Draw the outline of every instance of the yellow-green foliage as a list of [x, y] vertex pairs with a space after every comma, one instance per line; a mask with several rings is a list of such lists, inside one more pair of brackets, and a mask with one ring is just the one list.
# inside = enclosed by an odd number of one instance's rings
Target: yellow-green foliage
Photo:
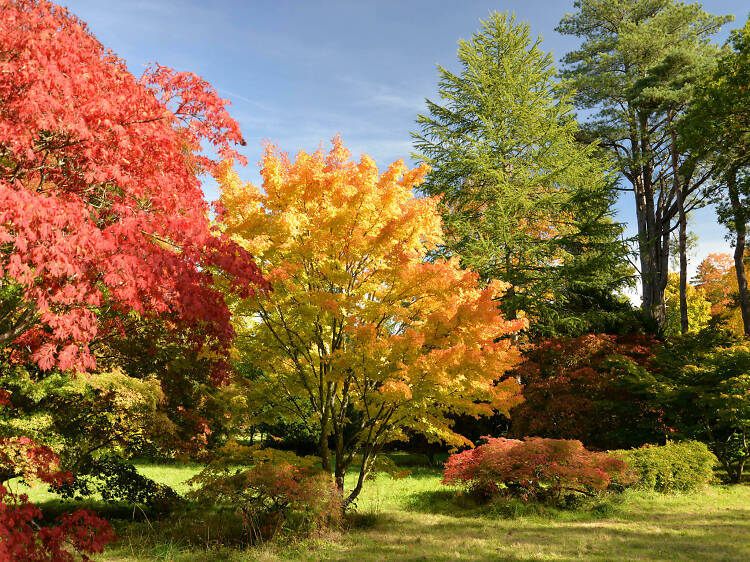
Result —
[[612, 451], [612, 453], [626, 461], [634, 471], [637, 479], [636, 487], [663, 493], [693, 491], [707, 486], [713, 478], [713, 469], [718, 461], [705, 444], [697, 441], [685, 441], [683, 442], [670, 442], [663, 446], [646, 446], [636, 449]]
[[[703, 291], [688, 284], [686, 294], [689, 329], [690, 332], [697, 332], [706, 327], [711, 319], [711, 304]], [[665, 336], [673, 336], [681, 334], [680, 319], [679, 274], [670, 272], [668, 284], [665, 289], [666, 316], [664, 327]]]
[[61, 456], [64, 465], [72, 465], [92, 452], [102, 453], [125, 447], [131, 443], [142, 443], [154, 436], [163, 439], [174, 431], [173, 424], [160, 410], [165, 398], [160, 382], [155, 377], [133, 378], [117, 368], [71, 377], [57, 372], [36, 381], [36, 373], [21, 367], [3, 369], [0, 365], [3, 386], [15, 397], [24, 397], [10, 415], [0, 420], [0, 433], [7, 435], [26, 435], [51, 447]]

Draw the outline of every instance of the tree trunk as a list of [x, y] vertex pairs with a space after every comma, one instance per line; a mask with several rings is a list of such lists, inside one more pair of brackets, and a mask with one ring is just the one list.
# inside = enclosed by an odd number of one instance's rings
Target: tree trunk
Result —
[[670, 114], [669, 121], [670, 132], [672, 143], [670, 148], [673, 180], [673, 188], [675, 192], [678, 211], [679, 229], [679, 265], [680, 269], [679, 288], [680, 315], [681, 333], [684, 334], [689, 331], [689, 324], [687, 304], [687, 218], [684, 205], [684, 191], [679, 172], [679, 156], [677, 150], [677, 135], [676, 131], [672, 125], [672, 118]]
[[678, 193], [679, 204], [678, 202], [680, 216], [679, 221], [680, 284], [679, 287], [680, 309], [681, 333], [686, 334], [689, 330], [688, 306], [687, 301], [687, 266], [686, 245], [687, 241], [686, 222], [686, 218], [682, 201], [682, 192], [681, 189]]
[[345, 510], [354, 502], [359, 495], [362, 489], [365, 480], [370, 471], [374, 457], [372, 448], [368, 447], [363, 452], [362, 459], [362, 463], [356, 484], [348, 496], [343, 500], [342, 507]]
[[666, 316], [664, 293], [667, 279], [668, 247], [664, 249], [664, 219], [663, 212], [658, 212], [655, 203], [655, 188], [653, 178], [653, 163], [648, 156], [652, 151], [651, 140], [649, 134], [649, 123], [647, 115], [640, 115], [638, 119], [639, 143], [639, 151], [644, 158], [635, 171], [634, 177], [638, 177], [635, 187], [636, 205], [639, 227], [639, 251], [641, 255], [641, 277], [643, 293], [643, 311], [654, 319], [659, 328], [663, 326]]
[[746, 239], [747, 219], [746, 212], [740, 200], [737, 184], [737, 167], [732, 167], [727, 174], [727, 185], [733, 214], [736, 236], [734, 259], [738, 284], [739, 302], [743, 322], [744, 332], [746, 336], [750, 336], [750, 295], [748, 292], [748, 285], [745, 271], [744, 258], [746, 243]]
[[668, 244], [663, 233], [666, 229], [667, 236], [669, 229], [664, 227], [662, 221], [653, 221], [653, 230], [650, 228], [645, 230], [645, 236], [639, 236], [639, 252], [641, 256], [641, 281], [643, 297], [642, 310], [655, 320], [658, 327], [663, 326], [666, 316], [664, 292], [667, 283], [668, 263]]
[[330, 473], [333, 472], [330, 460], [330, 452], [328, 443], [328, 439], [330, 431], [330, 427], [328, 419], [328, 416], [325, 412], [322, 416], [321, 425], [321, 431], [318, 443], [318, 448], [321, 459], [322, 469]]
[[343, 499], [345, 479], [347, 465], [344, 456], [344, 447], [343, 428], [339, 423], [335, 423], [335, 443], [336, 447], [335, 454], [335, 483]]

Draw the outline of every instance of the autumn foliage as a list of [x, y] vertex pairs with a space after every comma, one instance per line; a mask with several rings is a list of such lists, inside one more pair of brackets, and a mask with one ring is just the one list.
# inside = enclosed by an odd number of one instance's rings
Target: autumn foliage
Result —
[[[223, 289], [245, 296], [266, 285], [250, 255], [210, 226], [208, 205], [202, 198], [199, 175], [215, 170], [216, 162], [202, 153], [203, 144], [223, 158], [243, 159], [232, 146], [244, 143], [237, 124], [226, 112], [226, 103], [206, 81], [156, 64], [137, 80], [122, 61], [96, 40], [84, 23], [59, 6], [43, 0], [0, 0], [0, 375], [4, 386], [14, 389], [12, 401], [3, 393], [3, 405], [22, 402], [30, 408], [43, 392], [39, 380], [94, 370], [100, 357], [117, 362], [114, 340], [127, 338], [139, 323], [162, 323], [168, 338], [204, 360], [206, 378], [217, 382], [226, 378], [226, 358], [233, 332], [223, 294], [214, 286], [216, 274], [225, 279]], [[69, 559], [68, 548], [83, 554], [97, 551], [112, 537], [107, 523], [88, 512], [74, 512], [48, 527], [40, 521], [41, 513], [24, 498], [2, 487], [0, 501], [0, 551], [6, 559]], [[14, 476], [54, 483], [61, 477], [57, 455], [26, 437], [12, 436], [25, 426], [8, 424], [0, 446], [2, 482]], [[68, 412], [85, 416], [78, 401]], [[28, 384], [17, 384], [23, 370]], [[95, 450], [113, 441], [111, 434]]]
[[[108, 523], [89, 510], [80, 510], [59, 516], [51, 525], [44, 522], [42, 512], [30, 502], [25, 494], [16, 494], [4, 485], [0, 484], [0, 559], [38, 561], [50, 560], [64, 562], [74, 560], [73, 552], [83, 556], [102, 551], [103, 546], [114, 540], [114, 535]], [[40, 481], [56, 486], [71, 480], [71, 475], [60, 470], [58, 457], [50, 448], [38, 445], [28, 438], [0, 439], [0, 471], [4, 480], [11, 476], [17, 476], [29, 483]]]
[[[316, 532], [340, 525], [342, 516], [341, 497], [330, 474], [314, 466], [314, 457], [298, 457], [292, 453], [243, 447], [230, 442], [220, 452], [217, 459], [207, 465], [205, 469], [190, 481], [200, 487], [191, 493], [191, 497], [199, 501], [233, 508], [241, 518], [248, 544], [257, 544], [273, 538], [276, 534], [293, 532], [303, 534]], [[253, 464], [250, 468], [237, 464], [237, 461], [247, 462], [251, 459]]]
[[526, 351], [526, 360], [516, 371], [524, 385], [523, 393], [525, 401], [511, 411], [511, 435], [517, 437], [528, 435], [580, 440], [588, 447], [600, 449], [624, 448], [662, 441], [669, 430], [663, 420], [663, 413], [651, 404], [648, 386], [649, 374], [647, 368], [658, 342], [651, 337], [634, 335], [624, 336], [589, 334], [575, 338], [562, 338], [540, 342]]
[[486, 438], [487, 442], [475, 448], [451, 455], [445, 465], [443, 484], [462, 487], [485, 498], [502, 493], [527, 499], [544, 497], [555, 498], [566, 492], [588, 494], [606, 489], [614, 477], [622, 481], [630, 479], [627, 463], [609, 454], [592, 452], [585, 449], [580, 441], [531, 437], [523, 440], [499, 438]]
[[213, 286], [212, 272], [225, 272], [233, 288], [246, 294], [263, 281], [249, 254], [211, 230], [197, 174], [215, 169], [215, 162], [200, 153], [204, 141], [221, 156], [242, 159], [231, 146], [243, 142], [236, 122], [226, 113], [226, 104], [210, 85], [197, 76], [154, 65], [138, 80], [128, 72], [124, 62], [103, 47], [91, 34], [85, 24], [60, 7], [43, 0], [1, 0], [0, 5], [0, 288], [13, 307], [3, 308], [0, 318], [0, 345], [11, 346], [9, 361], [33, 361], [41, 368], [92, 370], [96, 358], [89, 345], [106, 336], [124, 331], [126, 314], [154, 315], [169, 314], [175, 325], [200, 326], [204, 337], [193, 345], [225, 351], [232, 334], [228, 311], [220, 293]]
[[696, 288], [702, 290], [711, 305], [711, 315], [737, 336], [744, 334], [744, 326], [739, 305], [737, 273], [734, 263], [734, 258], [729, 254], [709, 254], [698, 266], [694, 281]]
[[695, 287], [702, 290], [712, 306], [711, 311], [711, 315], [716, 315], [727, 305], [731, 302], [730, 296], [731, 288], [727, 286], [725, 279], [727, 274], [731, 271], [734, 266], [733, 258], [730, 254], [724, 253], [712, 253], [702, 260], [697, 269], [694, 281]]
[[442, 238], [441, 223], [435, 198], [415, 198], [412, 188], [422, 182], [427, 166], [409, 170], [400, 159], [382, 173], [366, 154], [354, 163], [338, 137], [329, 154], [299, 152], [294, 161], [269, 145], [262, 164], [263, 189], [242, 182], [228, 164], [216, 174], [222, 190], [222, 229], [255, 256], [273, 291], [233, 303], [242, 357], [260, 371], [247, 393], [248, 405], [261, 422], [287, 418], [304, 424], [316, 437], [325, 470], [335, 471], [341, 489], [346, 468], [358, 454], [362, 467], [354, 498], [384, 442], [405, 438], [406, 428], [453, 444], [466, 444], [466, 440], [451, 430], [446, 412], [488, 415], [496, 411], [506, 412], [521, 399], [517, 382], [503, 375], [519, 358], [508, 337], [526, 325], [525, 320], [505, 320], [495, 301], [508, 285], [496, 281], [482, 288], [475, 272], [461, 269], [457, 260], [427, 260], [429, 253]]

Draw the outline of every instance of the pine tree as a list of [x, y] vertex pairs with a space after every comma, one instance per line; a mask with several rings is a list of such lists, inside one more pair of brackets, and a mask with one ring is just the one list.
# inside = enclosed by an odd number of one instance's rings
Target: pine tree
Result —
[[571, 310], [571, 304], [591, 301], [604, 302], [628, 275], [628, 268], [623, 266], [626, 249], [618, 238], [622, 228], [611, 220], [611, 181], [604, 163], [595, 156], [598, 147], [577, 142], [578, 125], [573, 118], [570, 96], [559, 91], [552, 56], [541, 49], [541, 39], [532, 40], [527, 24], [517, 23], [513, 17], [494, 13], [470, 40], [459, 42], [458, 59], [462, 70], [457, 74], [439, 66], [439, 102], [427, 101], [428, 113], [416, 119], [421, 132], [414, 133], [416, 156], [433, 168], [421, 189], [426, 195], [441, 195], [442, 212], [447, 236], [442, 253], [460, 256], [464, 266], [477, 270], [485, 280], [500, 279], [514, 286], [502, 303], [511, 316], [522, 310], [531, 316], [537, 332], [586, 330], [580, 311]]
[[567, 66], [563, 73], [571, 88], [577, 90], [576, 101], [579, 107], [598, 111], [587, 127], [590, 135], [600, 141], [624, 179], [622, 191], [632, 191], [635, 196], [643, 308], [660, 326], [666, 317], [664, 292], [668, 279], [670, 235], [677, 220], [680, 233], [681, 279], [683, 311], [682, 330], [687, 330], [685, 243], [687, 213], [702, 201], [698, 196], [711, 175], [690, 154], [678, 150], [677, 123], [690, 98], [694, 84], [715, 62], [719, 50], [708, 40], [732, 17], [714, 16], [704, 11], [699, 4], [684, 4], [671, 0], [575, 0], [576, 13], [565, 15], [558, 28], [558, 32], [584, 38], [580, 48], [567, 54], [564, 59]]

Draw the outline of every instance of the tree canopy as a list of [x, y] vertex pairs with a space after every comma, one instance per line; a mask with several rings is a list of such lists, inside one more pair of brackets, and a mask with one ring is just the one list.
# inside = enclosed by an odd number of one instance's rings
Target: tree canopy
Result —
[[197, 173], [212, 170], [216, 162], [201, 154], [201, 142], [208, 142], [223, 157], [239, 157], [231, 145], [243, 142], [237, 123], [226, 113], [226, 103], [207, 82], [194, 75], [154, 65], [139, 80], [129, 73], [124, 62], [103, 47], [82, 22], [60, 7], [44, 1], [24, 0], [0, 4], [0, 193], [0, 347], [5, 361], [33, 361], [43, 369], [93, 369], [96, 355], [90, 345], [127, 328], [132, 315], [171, 315], [172, 320], [187, 327], [199, 325], [204, 332], [203, 343], [217, 351], [226, 350], [232, 337], [228, 311], [221, 294], [213, 288], [213, 272], [221, 271], [236, 281], [235, 288], [246, 292], [264, 284], [253, 261], [241, 248], [212, 232]]
[[254, 254], [273, 290], [231, 303], [242, 361], [251, 362], [259, 371], [247, 389], [247, 404], [259, 419], [280, 417], [304, 423], [316, 436], [324, 469], [335, 473], [340, 489], [347, 468], [356, 455], [361, 455], [359, 481], [345, 503], [355, 498], [384, 443], [405, 437], [406, 428], [459, 446], [467, 440], [450, 430], [449, 412], [488, 415], [496, 411], [506, 412], [521, 399], [517, 381], [502, 376], [519, 358], [508, 337], [527, 325], [526, 320], [505, 320], [494, 301], [508, 286], [499, 280], [480, 287], [477, 273], [460, 268], [457, 259], [427, 261], [426, 256], [443, 240], [436, 198], [415, 197], [411, 189], [420, 183], [428, 169], [425, 165], [410, 170], [399, 160], [382, 173], [367, 155], [354, 163], [338, 137], [329, 154], [299, 152], [294, 161], [271, 145], [267, 148], [262, 167], [263, 189], [242, 182], [227, 163], [216, 173], [221, 189], [221, 224], [224, 232]]

